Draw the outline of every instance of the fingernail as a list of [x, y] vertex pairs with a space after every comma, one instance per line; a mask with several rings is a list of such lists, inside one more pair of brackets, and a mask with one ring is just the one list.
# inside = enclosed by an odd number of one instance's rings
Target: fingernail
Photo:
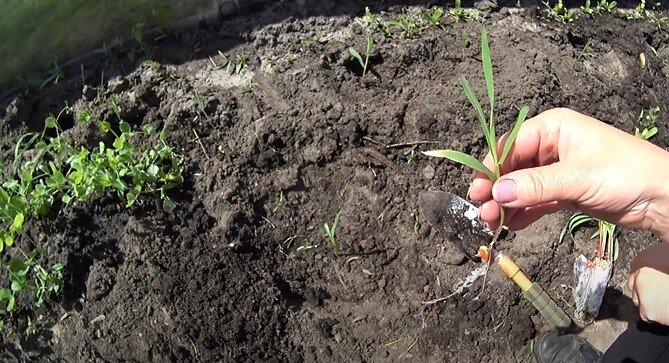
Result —
[[515, 201], [517, 198], [517, 189], [515, 181], [511, 179], [502, 179], [494, 184], [492, 192], [494, 199], [499, 203], [509, 203]]

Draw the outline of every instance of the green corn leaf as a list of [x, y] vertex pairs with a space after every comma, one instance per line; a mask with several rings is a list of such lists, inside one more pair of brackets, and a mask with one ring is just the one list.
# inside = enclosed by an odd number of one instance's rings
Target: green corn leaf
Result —
[[489, 128], [487, 125], [485, 115], [482, 109], [481, 105], [474, 92], [469, 81], [464, 77], [459, 78], [459, 82], [468, 99], [474, 108], [476, 112], [477, 118], [483, 131], [489, 148], [492, 152], [495, 144], [494, 137], [492, 140]]
[[496, 176], [492, 171], [479, 161], [473, 157], [467, 154], [458, 151], [452, 150], [433, 150], [429, 151], [423, 152], [424, 155], [435, 157], [443, 157], [467, 166], [473, 169], [483, 173], [487, 175], [492, 181], [496, 180]]
[[526, 118], [529, 111], [529, 106], [523, 106], [519, 112], [517, 119], [511, 131], [508, 136], [507, 140], [505, 142], [502, 154], [499, 160], [500, 165], [504, 163], [504, 161], [508, 155], [513, 144], [523, 123]]
[[[494, 90], [493, 73], [492, 64], [489, 46], [487, 32], [483, 27], [481, 38], [482, 54], [482, 59], [484, 74], [489, 101], [489, 104], [491, 112], [491, 116], [490, 120], [492, 121], [492, 112], [494, 108], [494, 101], [495, 95]], [[494, 130], [494, 124], [491, 123], [490, 128]]]
[[360, 65], [364, 67], [364, 61], [362, 57], [358, 52], [357, 50], [351, 47], [349, 47], [348, 50], [349, 53], [358, 61]]
[[[568, 232], [572, 236], [575, 229], [584, 224], [595, 220], [593, 218], [582, 213], [577, 213], [572, 215], [568, 221], [566, 226], [563, 229], [558, 240], [560, 241], [561, 243]], [[572, 239], [573, 241], [573, 235]]]
[[613, 262], [617, 261], [617, 260], [619, 256], [619, 243], [618, 239], [614, 237], [613, 244]]

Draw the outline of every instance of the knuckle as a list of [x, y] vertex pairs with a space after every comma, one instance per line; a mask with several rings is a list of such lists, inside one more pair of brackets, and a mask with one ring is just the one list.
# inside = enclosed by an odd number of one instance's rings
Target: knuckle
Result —
[[530, 199], [532, 199], [527, 202], [534, 204], [544, 200], [545, 194], [545, 178], [542, 173], [531, 173], [528, 178], [526, 186], [528, 190]]

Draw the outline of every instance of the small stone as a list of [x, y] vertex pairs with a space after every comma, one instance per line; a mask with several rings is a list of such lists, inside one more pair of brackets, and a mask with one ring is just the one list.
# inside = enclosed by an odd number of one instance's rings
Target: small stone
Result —
[[424, 178], [429, 180], [434, 178], [435, 176], [435, 170], [433, 166], [431, 165], [429, 165], [422, 169], [422, 174]]
[[457, 250], [453, 249], [450, 249], [445, 252], [443, 259], [445, 263], [449, 265], [462, 265], [466, 260], [466, 256], [461, 252]]

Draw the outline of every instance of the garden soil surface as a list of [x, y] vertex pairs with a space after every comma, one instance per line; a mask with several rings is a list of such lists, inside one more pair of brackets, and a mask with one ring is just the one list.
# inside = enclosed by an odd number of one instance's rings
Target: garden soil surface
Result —
[[[71, 105], [75, 115], [86, 108], [99, 120], [115, 120], [106, 98], [118, 96], [123, 118], [137, 127], [145, 122], [169, 130], [168, 140], [186, 157], [186, 183], [171, 194], [179, 206], [171, 213], [162, 212], [158, 198], [144, 197], [141, 205], [125, 210], [117, 197], [107, 196], [64, 208], [45, 221], [30, 220], [28, 233], [45, 249], [44, 261], [65, 263], [64, 294], [43, 309], [17, 314], [12, 330], [0, 340], [2, 361], [401, 361], [506, 362], [527, 360], [530, 341], [548, 328], [516, 287], [493, 268], [482, 292], [480, 283], [437, 304], [422, 303], [451, 294], [454, 285], [479, 265], [469, 261], [427, 222], [417, 206], [418, 194], [424, 190], [448, 190], [465, 197], [471, 177], [471, 171], [447, 161], [423, 156], [419, 152], [434, 148], [454, 148], [482, 157], [487, 149], [473, 111], [457, 81], [466, 74], [480, 96], [484, 94], [480, 47], [481, 23], [444, 18], [442, 27], [432, 26], [408, 37], [375, 35], [370, 72], [364, 76], [346, 48], [364, 49], [366, 29], [360, 19], [366, 5], [353, 1], [281, 1], [217, 25], [184, 32], [156, 41], [146, 53], [117, 53], [99, 66], [66, 76], [58, 84], [23, 92], [4, 101], [0, 149], [8, 158], [20, 133], [41, 129], [45, 117]], [[662, 110], [654, 143], [666, 148], [668, 139], [665, 111], [669, 112], [669, 52], [661, 52], [669, 37], [667, 31], [646, 20], [630, 21], [617, 14], [588, 17], [566, 24], [544, 19], [535, 7], [516, 8], [480, 2], [477, 13], [485, 18], [491, 39], [500, 133], [509, 128], [522, 105], [529, 104], [531, 116], [555, 107], [570, 107], [633, 133], [640, 112], [658, 106]], [[499, 245], [571, 314], [572, 265], [576, 255], [595, 252], [586, 242], [592, 230], [576, 234], [579, 244], [557, 241], [568, 214], [555, 214], [511, 235]], [[629, 262], [637, 252], [658, 240], [648, 233], [624, 229], [620, 234], [621, 253], [599, 320], [629, 320], [630, 300], [624, 294]], [[78, 143], [94, 147], [101, 138], [94, 125], [74, 123], [74, 115], [63, 115], [60, 121]], [[242, 73], [231, 75], [219, 66], [218, 50], [248, 59]], [[416, 12], [417, 7], [371, 3], [371, 11], [386, 19]], [[337, 254], [327, 242], [323, 224], [332, 224], [338, 212], [341, 216], [336, 230]], [[36, 335], [22, 335], [21, 315], [41, 324]]]

